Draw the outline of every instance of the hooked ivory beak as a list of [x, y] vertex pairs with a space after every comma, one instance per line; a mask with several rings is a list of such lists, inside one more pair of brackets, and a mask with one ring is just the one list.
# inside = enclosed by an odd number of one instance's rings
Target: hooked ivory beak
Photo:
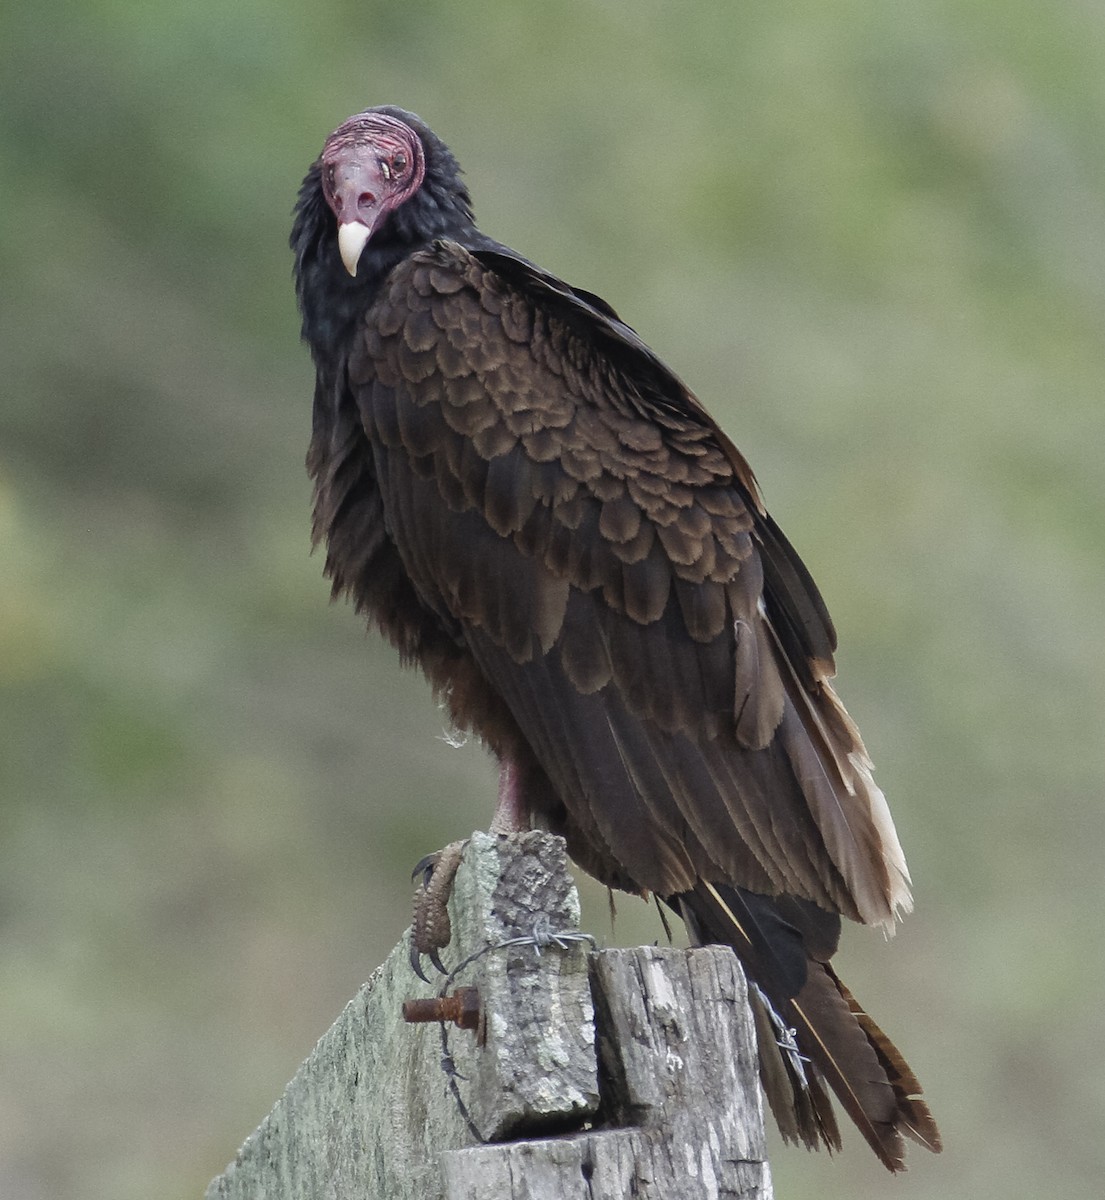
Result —
[[343, 262], [349, 274], [355, 277], [357, 273], [358, 262], [371, 233], [371, 228], [358, 221], [339, 224], [338, 241], [339, 251]]

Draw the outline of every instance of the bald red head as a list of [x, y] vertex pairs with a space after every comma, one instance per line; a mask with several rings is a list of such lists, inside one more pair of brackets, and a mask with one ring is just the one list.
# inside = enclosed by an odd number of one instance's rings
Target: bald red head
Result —
[[412, 196], [421, 185], [425, 174], [425, 155], [418, 134], [402, 121], [384, 113], [370, 111], [355, 115], [342, 124], [326, 141], [321, 157], [323, 195], [339, 223], [339, 246], [344, 264], [351, 275], [355, 275], [360, 255], [375, 230], [388, 214]]

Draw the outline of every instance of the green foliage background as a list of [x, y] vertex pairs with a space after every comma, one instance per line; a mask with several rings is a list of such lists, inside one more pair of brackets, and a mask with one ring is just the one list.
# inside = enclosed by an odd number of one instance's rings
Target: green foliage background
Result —
[[[778, 1147], [772, 1160], [780, 1198], [1096, 1195], [1104, 1168], [1102, 907], [1105, 521], [1105, 9], [1071, 0], [742, 3], [621, 0], [180, 3], [58, 0], [6, 8], [0, 20], [0, 1075], [0, 1193], [14, 1200], [192, 1198], [226, 1162], [349, 996], [396, 941], [405, 925], [409, 867], [422, 854], [488, 820], [494, 774], [477, 747], [449, 748], [425, 686], [328, 596], [308, 543], [307, 439], [312, 370], [298, 337], [285, 243], [296, 186], [332, 126], [367, 103], [398, 102], [429, 119], [464, 162], [484, 227], [551, 269], [608, 298], [697, 390], [753, 461], [773, 510], [819, 579], [841, 631], [841, 689], [875, 756], [914, 870], [918, 908], [893, 942], [851, 930], [841, 972], [915, 1063], [947, 1136], [942, 1158], [914, 1153], [910, 1175], [891, 1185], [855, 1136], [837, 1161]], [[591, 929], [613, 942], [659, 938], [657, 922], [628, 900], [613, 932], [592, 890]]]

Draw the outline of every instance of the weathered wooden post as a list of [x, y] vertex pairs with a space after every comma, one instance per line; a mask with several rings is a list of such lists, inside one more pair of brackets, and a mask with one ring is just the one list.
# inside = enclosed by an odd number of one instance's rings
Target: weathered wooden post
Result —
[[448, 962], [467, 962], [449, 981], [448, 991], [473, 986], [478, 994], [478, 1029], [404, 1022], [403, 1001], [439, 994], [412, 975], [405, 938], [345, 1009], [232, 1163], [208, 1188], [207, 1200], [615, 1200], [628, 1196], [672, 1200], [711, 1197], [769, 1200], [771, 1196], [753, 1032], [742, 972], [729, 949], [682, 950], [647, 948], [594, 952], [578, 934], [579, 908], [561, 840], [538, 832], [502, 837], [474, 834], [459, 872], [450, 905], [453, 935]]

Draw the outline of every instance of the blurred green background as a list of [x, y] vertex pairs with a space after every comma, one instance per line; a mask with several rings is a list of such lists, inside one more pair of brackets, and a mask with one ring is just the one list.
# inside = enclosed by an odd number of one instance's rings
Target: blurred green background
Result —
[[[837, 1160], [776, 1146], [772, 1162], [780, 1198], [1085, 1196], [1099, 1193], [1105, 1160], [1103, 908], [1105, 645], [1105, 8], [1066, 0], [683, 3], [643, 0], [381, 3], [59, 1], [6, 7], [0, 24], [0, 1193], [8, 1200], [185, 1200], [220, 1171], [342, 1006], [403, 932], [414, 861], [490, 818], [495, 774], [478, 747], [450, 748], [427, 689], [343, 607], [329, 608], [319, 558], [308, 558], [308, 487], [303, 468], [313, 373], [299, 341], [286, 240], [297, 183], [332, 127], [366, 104], [398, 102], [427, 118], [464, 163], [484, 228], [556, 272], [607, 297], [695, 389], [752, 460], [772, 509], [818, 578], [841, 631], [841, 690], [875, 757], [914, 871], [918, 907], [894, 941], [850, 929], [840, 971], [917, 1067], [946, 1137], [943, 1157], [913, 1153], [909, 1175], [892, 1183], [851, 1131]], [[649, 911], [627, 900], [612, 932], [602, 896], [590, 889], [589, 927], [610, 943], [661, 937]]]

